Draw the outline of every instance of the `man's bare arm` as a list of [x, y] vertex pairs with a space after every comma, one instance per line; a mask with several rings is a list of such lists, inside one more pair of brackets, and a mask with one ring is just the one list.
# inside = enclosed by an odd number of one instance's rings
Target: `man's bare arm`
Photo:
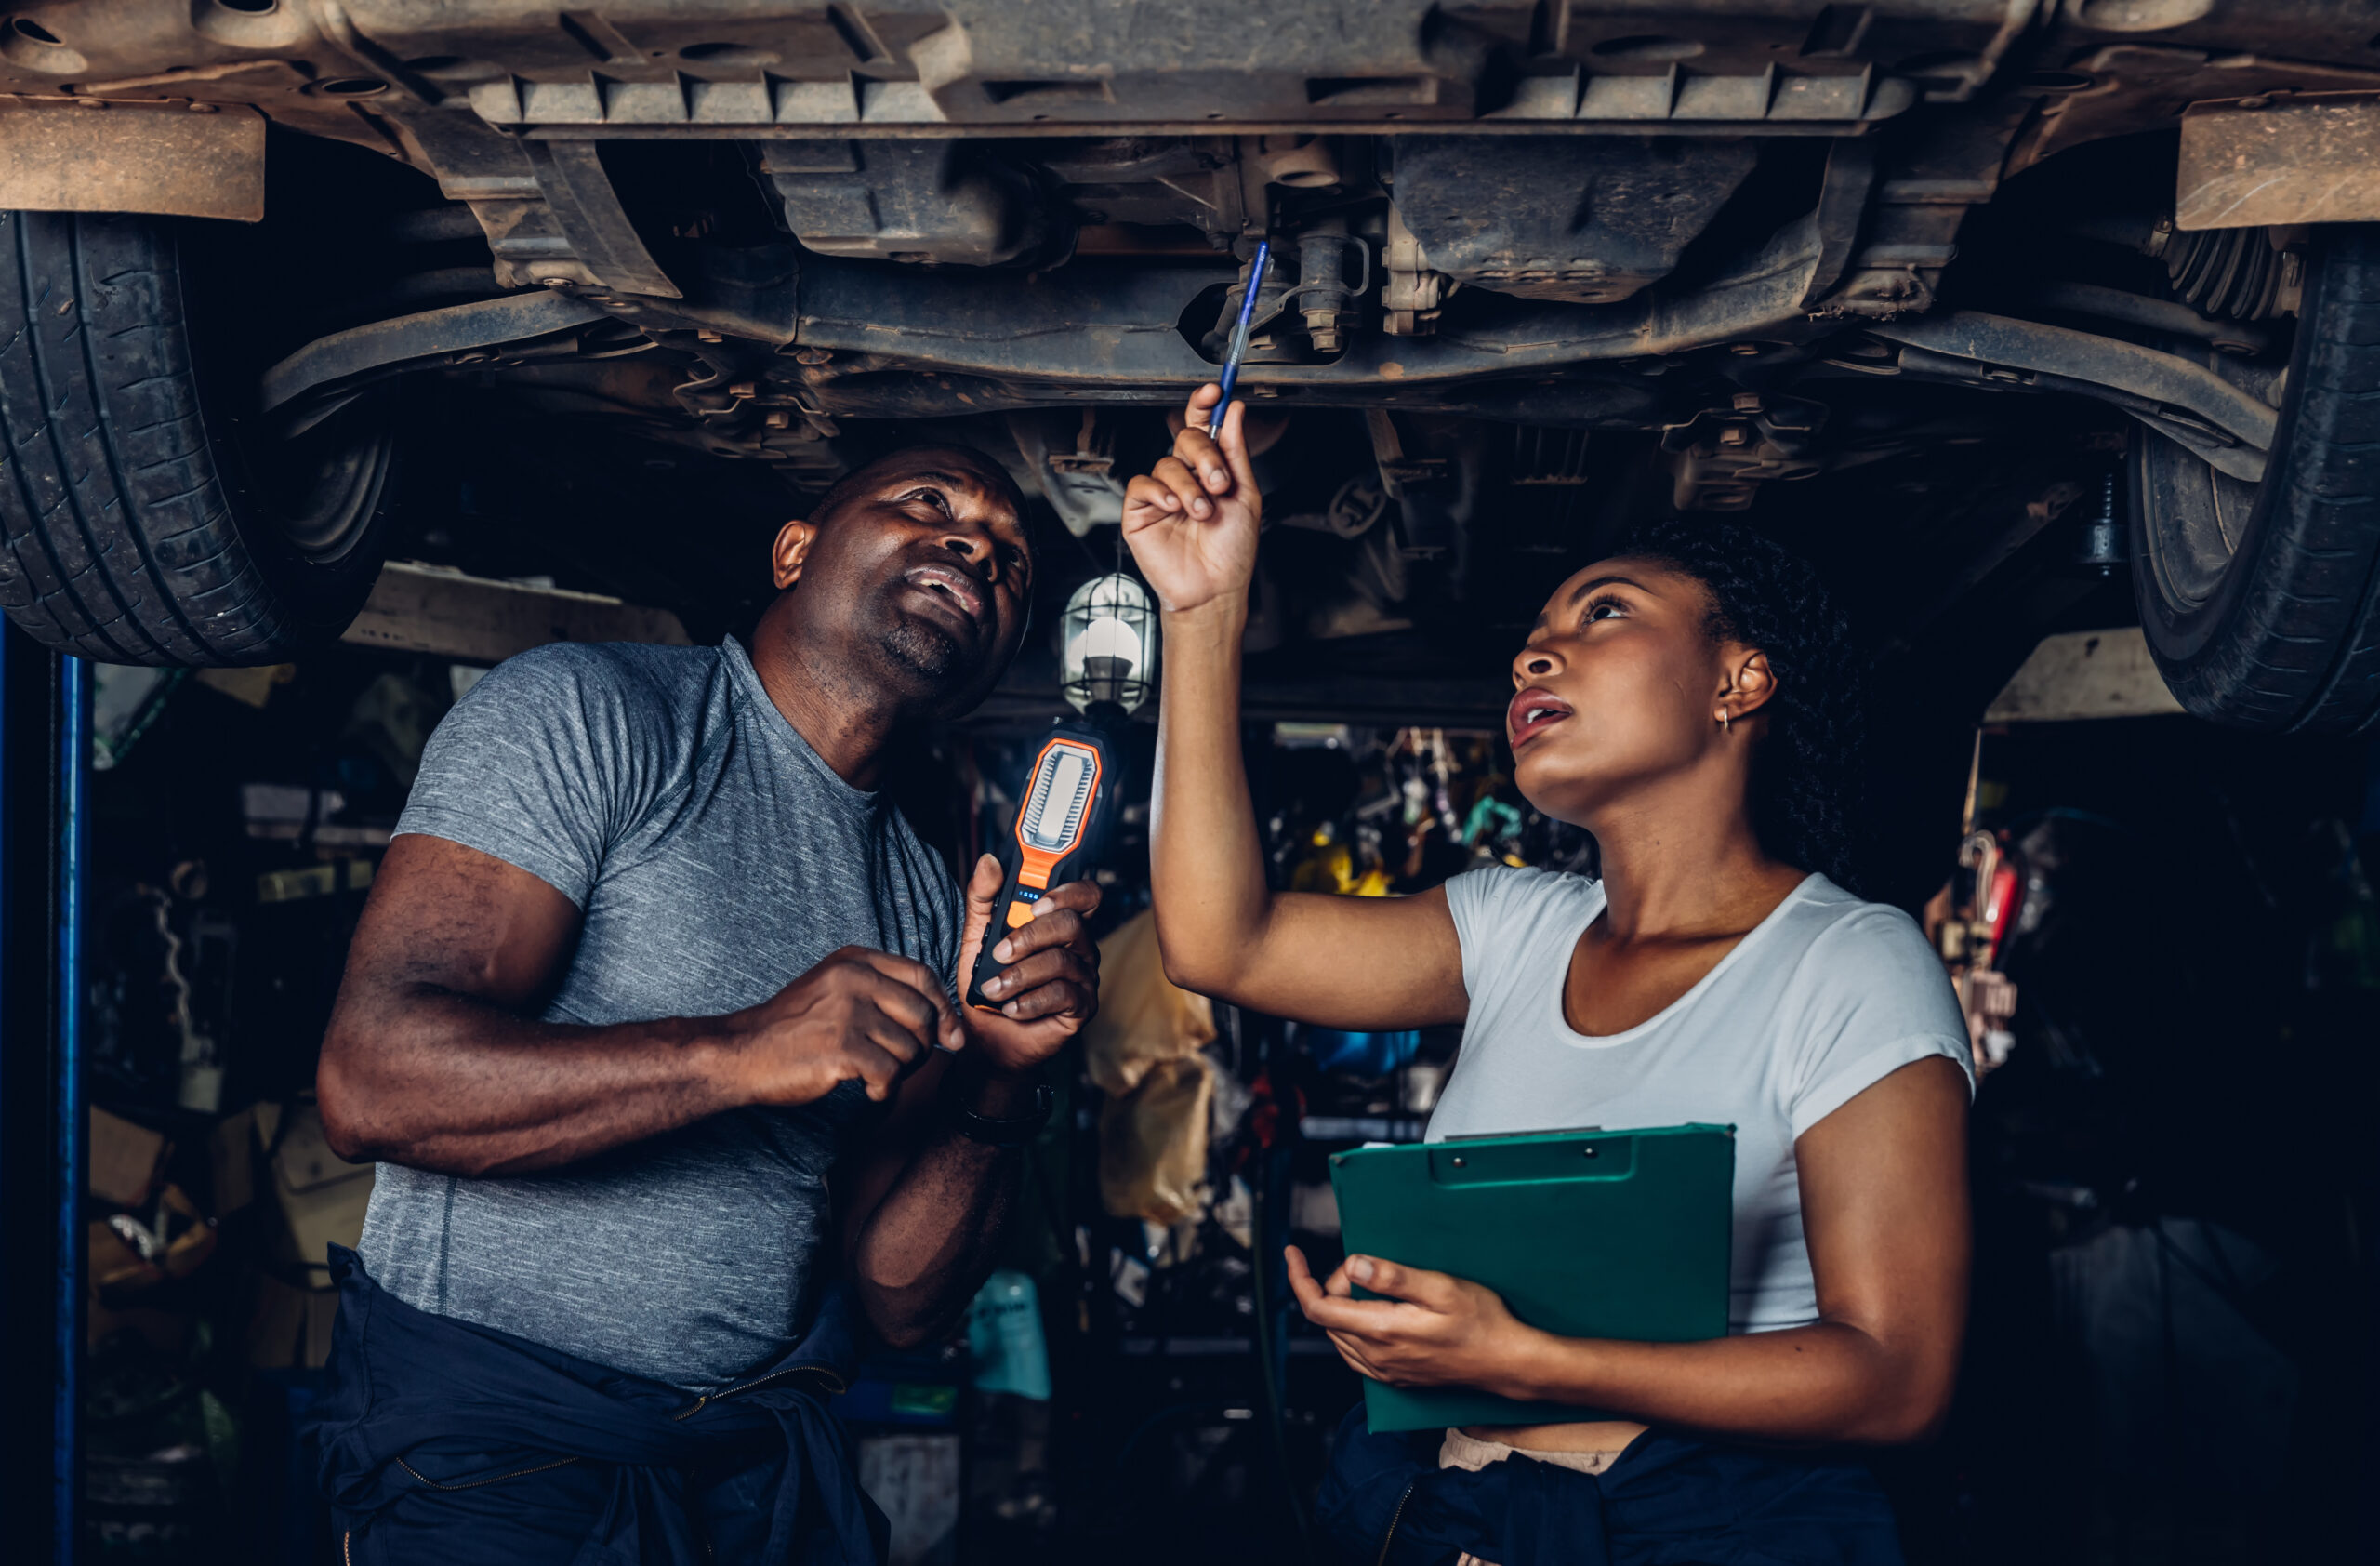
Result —
[[[1096, 1010], [1099, 956], [1084, 923], [1100, 900], [1095, 883], [1078, 882], [1056, 888], [1038, 905], [1037, 918], [1007, 937], [1004, 1004], [1014, 1012], [998, 1017], [970, 1012], [971, 1047], [963, 1055], [933, 1058], [906, 1082], [888, 1120], [861, 1156], [838, 1174], [846, 1260], [869, 1321], [886, 1341], [902, 1347], [928, 1341], [955, 1323], [995, 1262], [1024, 1164], [1023, 1149], [996, 1148], [963, 1135], [957, 1118], [962, 1108], [994, 1121], [1026, 1117], [1036, 1102], [1033, 1072]], [[985, 858], [968, 889], [965, 941], [955, 971], [972, 971], [975, 936], [987, 923], [1000, 880], [997, 860]]]
[[1014, 1202], [1024, 1151], [992, 1147], [955, 1134], [954, 1111], [961, 1104], [995, 1120], [1025, 1115], [1033, 1104], [1032, 1089], [1024, 1082], [985, 1081], [956, 1060], [937, 1056], [905, 1083], [892, 1116], [842, 1182], [842, 1234], [846, 1263], [867, 1318], [879, 1336], [895, 1347], [911, 1347], [948, 1332], [992, 1268]]
[[956, 1046], [962, 1035], [939, 982], [923, 965], [876, 951], [840, 950], [763, 1004], [726, 1015], [590, 1028], [538, 1022], [525, 1015], [560, 982], [578, 930], [578, 910], [548, 883], [494, 857], [439, 838], [406, 834], [391, 844], [354, 940], [318, 1069], [318, 1095], [330, 1145], [344, 1157], [379, 1159], [442, 1173], [478, 1176], [555, 1167], [743, 1105], [808, 1103], [854, 1078], [879, 1101], [891, 1097], [904, 1070], [938, 1041]]

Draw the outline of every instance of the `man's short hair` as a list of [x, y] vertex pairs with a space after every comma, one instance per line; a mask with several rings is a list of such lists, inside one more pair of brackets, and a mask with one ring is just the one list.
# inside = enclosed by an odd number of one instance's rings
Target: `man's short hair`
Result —
[[974, 447], [944, 442], [920, 443], [893, 449], [870, 459], [834, 483], [811, 510], [806, 520], [817, 526], [826, 525], [834, 513], [874, 483], [877, 471], [892, 460], [926, 453], [945, 454], [958, 458], [992, 483], [993, 487], [1004, 496], [1021, 521], [1026, 517], [1026, 497], [1013, 477], [1002, 464]]

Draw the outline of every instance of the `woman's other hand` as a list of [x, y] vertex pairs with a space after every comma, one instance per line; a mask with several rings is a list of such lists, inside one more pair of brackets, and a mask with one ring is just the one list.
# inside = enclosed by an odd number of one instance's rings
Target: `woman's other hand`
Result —
[[1245, 441], [1246, 403], [1236, 401], [1227, 411], [1218, 440], [1207, 434], [1211, 411], [1223, 393], [1212, 382], [1192, 393], [1170, 455], [1159, 460], [1152, 473], [1133, 478], [1128, 488], [1122, 522], [1124, 535], [1142, 571], [1166, 611], [1183, 612], [1223, 598], [1244, 595], [1254, 572], [1262, 504]]
[[[1324, 1329], [1349, 1365], [1368, 1377], [1396, 1387], [1464, 1386], [1515, 1398], [1533, 1397], [1527, 1370], [1536, 1332], [1514, 1318], [1498, 1294], [1475, 1282], [1360, 1255], [1351, 1256], [1323, 1282], [1317, 1283], [1302, 1253], [1292, 1245], [1286, 1253], [1289, 1283], [1306, 1317]], [[1352, 1297], [1355, 1285], [1383, 1297], [1363, 1301]]]

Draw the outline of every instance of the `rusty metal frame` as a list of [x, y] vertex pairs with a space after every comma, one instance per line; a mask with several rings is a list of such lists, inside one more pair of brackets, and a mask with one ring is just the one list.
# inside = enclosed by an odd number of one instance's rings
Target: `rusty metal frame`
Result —
[[266, 118], [245, 105], [58, 98], [0, 97], [0, 208], [48, 211], [153, 213], [257, 222], [264, 217]]
[[2380, 220], [2380, 92], [2244, 98], [2228, 103], [2195, 105], [2181, 122], [2175, 225], [2182, 231]]

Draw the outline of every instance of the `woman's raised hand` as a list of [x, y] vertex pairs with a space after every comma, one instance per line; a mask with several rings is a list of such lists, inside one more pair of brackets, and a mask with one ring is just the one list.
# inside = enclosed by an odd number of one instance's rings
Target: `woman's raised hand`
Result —
[[1244, 439], [1245, 402], [1235, 401], [1227, 411], [1219, 439], [1210, 439], [1206, 429], [1222, 390], [1210, 382], [1192, 394], [1170, 455], [1159, 460], [1152, 473], [1130, 480], [1121, 526], [1137, 563], [1166, 610], [1179, 612], [1246, 591], [1254, 572], [1262, 503]]

